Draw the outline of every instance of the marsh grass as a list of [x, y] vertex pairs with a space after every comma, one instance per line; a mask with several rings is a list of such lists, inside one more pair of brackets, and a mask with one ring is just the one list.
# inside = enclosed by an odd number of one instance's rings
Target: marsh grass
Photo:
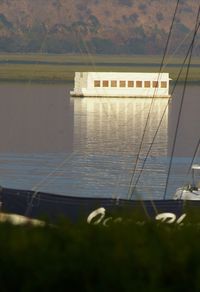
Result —
[[101, 225], [89, 225], [84, 223], [72, 224], [64, 219], [60, 220], [55, 226], [46, 225], [46, 227], [14, 226], [8, 223], [0, 224], [0, 271], [1, 291], [57, 291], [106, 291], [200, 291], [200, 229], [199, 222], [200, 216], [196, 213], [195, 217], [196, 223], [186, 222], [182, 225], [157, 223], [152, 221], [141, 224], [133, 220], [128, 222], [111, 224], [108, 228]]
[[[16, 54], [0, 54], [0, 81], [25, 81], [34, 82], [38, 81], [53, 82], [73, 82], [75, 71], [89, 71], [122, 72], [159, 72], [159, 69], [161, 61], [161, 56], [123, 56], [83, 55], [57, 55], [35, 54], [28, 54], [24, 55]], [[178, 75], [183, 59], [182, 57], [177, 58], [173, 57], [166, 62], [169, 62], [164, 71], [170, 73], [170, 76], [174, 81]], [[199, 75], [200, 62], [198, 58], [194, 58], [192, 61], [192, 65], [190, 69], [189, 82], [200, 83], [200, 73]], [[184, 71], [179, 81], [182, 81], [185, 79]]]

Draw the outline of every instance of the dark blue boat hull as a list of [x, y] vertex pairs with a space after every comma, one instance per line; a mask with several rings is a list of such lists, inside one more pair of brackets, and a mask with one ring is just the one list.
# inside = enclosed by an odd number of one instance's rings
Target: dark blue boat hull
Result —
[[[117, 218], [127, 219], [137, 214], [137, 215], [140, 220], [149, 219], [155, 219], [158, 214], [165, 213], [171, 213], [178, 219], [186, 210], [186, 204], [188, 208], [188, 201], [187, 203], [181, 200], [126, 200], [122, 199], [100, 198], [73, 197], [41, 192], [34, 193], [34, 191], [5, 188], [1, 188], [0, 192], [1, 210], [3, 212], [22, 215], [32, 218], [47, 218], [51, 223], [62, 217], [69, 219], [72, 222], [76, 222], [80, 221], [87, 222], [88, 217], [97, 210], [101, 210], [92, 216], [94, 221], [98, 219], [102, 215], [102, 221], [109, 218], [113, 220]], [[193, 207], [200, 207], [200, 201], [190, 201], [189, 205]], [[104, 211], [104, 215], [101, 214], [102, 208]]]

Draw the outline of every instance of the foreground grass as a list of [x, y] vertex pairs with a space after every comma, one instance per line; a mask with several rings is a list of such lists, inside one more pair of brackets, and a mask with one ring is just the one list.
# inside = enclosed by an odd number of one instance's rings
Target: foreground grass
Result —
[[200, 229], [198, 224], [187, 224], [183, 226], [166, 224], [147, 223], [143, 225], [132, 222], [124, 224], [117, 223], [107, 227], [78, 224], [74, 225], [62, 220], [56, 227], [45, 226], [47, 227], [14, 226], [7, 223], [0, 225], [0, 273], [1, 291], [56, 291], [60, 286], [59, 291], [168, 291], [200, 291]]
[[[140, 72], [159, 72], [159, 69], [161, 61], [161, 56], [105, 56], [97, 55], [93, 56], [87, 55], [56, 55], [34, 54], [20, 55], [18, 54], [10, 55], [0, 54], [0, 81], [25, 81], [34, 82], [38, 81], [53, 82], [73, 82], [75, 71], [106, 71], [133, 72], [135, 71]], [[176, 58], [175, 57], [167, 59], [168, 66], [163, 70], [170, 73], [170, 77], [175, 80], [177, 78], [180, 67], [183, 61], [182, 57]], [[199, 75], [200, 62], [198, 58], [193, 58], [189, 76], [189, 82], [200, 82], [200, 73]], [[186, 74], [182, 74], [180, 81], [184, 80]]]

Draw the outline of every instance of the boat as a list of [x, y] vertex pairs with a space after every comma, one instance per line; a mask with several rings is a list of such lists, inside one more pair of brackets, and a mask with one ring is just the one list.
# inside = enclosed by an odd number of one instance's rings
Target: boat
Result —
[[[9, 221], [16, 224], [26, 224], [43, 225], [43, 222], [57, 223], [59, 219], [65, 218], [73, 223], [81, 222], [106, 225], [113, 223], [131, 221], [129, 220], [139, 223], [151, 220], [158, 220], [165, 221], [169, 223], [181, 223], [186, 216], [185, 211], [186, 206], [184, 200], [175, 200], [171, 199], [167, 200], [133, 200], [114, 198], [94, 198], [65, 196], [51, 193], [37, 192], [26, 190], [5, 188], [1, 187], [0, 194], [1, 213], [0, 221]], [[194, 206], [194, 201], [190, 201], [189, 207], [200, 207], [200, 201], [196, 202]]]
[[138, 98], [136, 97], [153, 98], [170, 98], [169, 89], [169, 81], [171, 80], [169, 77], [169, 73], [162, 72], [161, 74], [157, 73], [137, 72], [133, 72], [129, 73], [125, 72], [75, 72], [74, 85], [74, 90], [69, 93], [73, 97], [131, 97]]
[[198, 164], [193, 164], [192, 167], [192, 182], [188, 184], [177, 189], [173, 197], [176, 200], [200, 200], [200, 181], [196, 181], [196, 177], [195, 173], [199, 171], [200, 171], [200, 165]]

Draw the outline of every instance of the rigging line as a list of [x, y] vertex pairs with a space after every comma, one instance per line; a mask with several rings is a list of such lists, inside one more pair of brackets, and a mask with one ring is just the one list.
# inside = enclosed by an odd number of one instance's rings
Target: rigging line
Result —
[[[39, 49], [38, 52], [39, 53], [43, 54], [42, 53], [43, 49], [48, 36], [48, 31], [47, 31], [44, 36]], [[32, 79], [30, 77], [27, 84], [28, 85], [30, 85], [32, 83]], [[34, 68], [38, 65], [37, 61], [35, 64], [33, 64], [32, 68]], [[29, 33], [31, 29], [30, 27], [29, 31]], [[33, 72], [35, 71], [33, 70], [32, 70]], [[38, 61], [39, 63], [39, 60]]]
[[[98, 77], [98, 73], [96, 69], [97, 69], [93, 58], [92, 57], [92, 53], [91, 55], [88, 47], [87, 44], [81, 34], [80, 30], [77, 31], [77, 32], [79, 35], [80, 39], [82, 42], [84, 46], [86, 53], [88, 56], [91, 62], [92, 67], [94, 68], [97, 74]], [[101, 102], [104, 106], [103, 102], [104, 100], [104, 98], [102, 99], [101, 97]], [[106, 93], [106, 89], [104, 88], [103, 88], [105, 93]]]
[[160, 67], [160, 71], [161, 71], [164, 63], [165, 57], [166, 59], [167, 51], [169, 46], [170, 38], [171, 40], [172, 31], [174, 23], [178, 9], [179, 4], [180, 0], [177, 0], [177, 1], [173, 17], [170, 28], [167, 40], [164, 51], [163, 56]]
[[[29, 213], [31, 206], [32, 208], [32, 203], [34, 199], [37, 195], [38, 191], [37, 191], [39, 187], [45, 183], [47, 179], [51, 176], [67, 162], [76, 152], [74, 152], [70, 155], [63, 161], [51, 172], [42, 180], [35, 186], [32, 189], [34, 192], [30, 201], [30, 202], [27, 207], [26, 214]], [[46, 34], [42, 42], [39, 52], [41, 52], [45, 43], [45, 41], [47, 37], [48, 34]], [[82, 49], [81, 48], [78, 42], [79, 49], [82, 55], [83, 55]], [[30, 78], [29, 83], [31, 83], [31, 79]], [[80, 34], [79, 30], [78, 33]], [[89, 57], [89, 54], [88, 55]]]
[[[199, 140], [195, 148], [195, 149], [191, 162], [187, 172], [185, 176], [185, 183], [186, 181], [186, 177], [188, 177], [188, 176], [191, 171], [192, 166], [198, 150], [200, 145], [200, 138]], [[184, 190], [184, 188], [182, 188], [181, 192], [181, 196], [179, 197], [182, 197]]]
[[197, 154], [198, 150], [200, 146], [200, 137], [199, 139], [195, 149], [191, 162], [187, 172], [187, 177], [190, 172], [194, 161]]
[[[143, 209], [144, 209], [146, 216], [149, 217], [147, 210], [143, 202], [142, 201], [141, 199]], [[84, 40], [82, 39], [83, 43], [85, 47], [86, 51], [88, 54], [89, 55], [88, 49], [86, 44]], [[93, 67], [95, 68], [95, 64], [92, 62]], [[82, 37], [80, 34], [80, 31], [79, 33], [81, 39]], [[101, 99], [101, 104], [103, 102]], [[106, 92], [105, 88], [104, 91], [105, 92]], [[118, 182], [119, 184], [119, 179]]]
[[[130, 199], [132, 195], [132, 191], [131, 191], [134, 178], [140, 155], [141, 150], [142, 148], [143, 142], [146, 132], [149, 119], [151, 111], [153, 104], [154, 97], [156, 93], [156, 89], [154, 92], [154, 93], [147, 118], [144, 129], [141, 142], [140, 144], [139, 151], [137, 155], [135, 165], [132, 174], [129, 186], [128, 195], [127, 195], [129, 200]], [[159, 80], [162, 69], [167, 52], [170, 40], [175, 19], [177, 13], [180, 0], [177, 0], [177, 1], [174, 13], [169, 31], [169, 32], [163, 55], [159, 71], [158, 79], [157, 81]]]
[[77, 152], [74, 152], [72, 153], [63, 160], [62, 161], [55, 169], [54, 167], [54, 170], [50, 172], [47, 176], [31, 189], [32, 191], [36, 191], [40, 186], [44, 184], [45, 181], [57, 171], [62, 167], [63, 167], [65, 163], [69, 161], [74, 155]]
[[[149, 154], [153, 145], [153, 142], [152, 143], [150, 146], [149, 151], [148, 151], [144, 161], [143, 160], [143, 164], [139, 175], [132, 192], [131, 194], [131, 198], [132, 197], [134, 190], [138, 182], [140, 177], [143, 170], [143, 168], [145, 164]], [[171, 96], [172, 95], [179, 79], [185, 63], [188, 55], [190, 51], [190, 49], [191, 45], [188, 50], [188, 52], [184, 61], [182, 65], [182, 67], [180, 71], [177, 80], [176, 78], [176, 82], [172, 91], [172, 92]], [[158, 130], [160, 127], [166, 111], [170, 101], [170, 99], [169, 99], [165, 109], [164, 110], [163, 115], [160, 122], [158, 126], [158, 128], [156, 132], [152, 141], [153, 141], [154, 141], [158, 132]], [[199, 27], [199, 24], [198, 27], [195, 29], [196, 33]]]
[[[87, 44], [81, 34], [80, 30], [78, 30], [77, 33], [78, 33], [81, 40], [82, 41], [85, 48], [86, 52], [88, 56], [91, 61], [91, 63], [97, 74], [98, 76], [98, 73], [96, 69], [97, 69], [96, 66], [94, 59], [92, 58], [92, 54], [90, 54], [90, 52], [88, 48]], [[102, 102], [106, 99], [105, 98], [101, 98], [101, 103], [104, 103]], [[106, 93], [106, 89], [104, 88], [103, 87], [104, 93]]]
[[[89, 58], [90, 61], [93, 68], [97, 74], [98, 77], [98, 74], [95, 62], [93, 56], [92, 58], [92, 54], [91, 54], [86, 42], [82, 36], [81, 32], [79, 31], [81, 30], [77, 30], [77, 34], [78, 34], [80, 39], [82, 42], [85, 49], [86, 53]], [[104, 88], [103, 87], [104, 93], [106, 93], [106, 89]], [[102, 99], [101, 102], [102, 104]]]
[[[173, 58], [178, 50], [179, 50], [182, 45], [192, 32], [193, 33], [195, 32], [191, 31], [190, 32], [184, 39], [180, 44], [175, 50], [172, 55], [171, 54], [169, 58], [163, 67], [164, 70], [168, 65], [168, 64], [172, 64], [169, 62], [173, 61]], [[178, 64], [177, 65], [178, 67]]]
[[168, 101], [166, 106], [161, 117], [161, 119], [155, 133], [149, 148], [145, 157], [142, 164], [139, 174], [135, 183], [131, 190], [130, 198], [132, 198], [133, 195], [140, 178], [148, 157], [150, 153], [152, 148], [157, 135], [163, 120], [166, 113], [167, 108], [169, 104], [170, 99], [169, 97], [169, 101]]
[[[88, 46], [86, 42], [82, 36], [80, 32], [81, 31], [78, 31], [80, 38], [82, 41], [85, 48], [86, 52], [87, 53], [89, 58], [91, 61], [91, 63], [93, 67], [94, 68], [97, 75], [98, 77], [98, 75], [99, 71], [98, 73], [97, 68], [95, 62], [93, 57], [92, 59], [92, 55], [89, 50]], [[106, 99], [101, 97], [101, 102], [103, 105], [104, 107], [103, 101]], [[103, 87], [104, 94], [105, 93], [106, 93], [106, 88]], [[103, 95], [107, 96], [106, 95], [106, 94]]]
[[[91, 54], [85, 41], [81, 34], [80, 30], [77, 30], [77, 33], [79, 37], [80, 41], [82, 41], [83, 46], [85, 49], [86, 54], [89, 58], [90, 61], [93, 68], [96, 69], [95, 67], [95, 63], [93, 57], [92, 59], [92, 54]], [[79, 44], [79, 48], [81, 49], [81, 47]]]
[[[157, 131], [156, 131], [151, 144], [149, 149], [143, 162], [143, 164], [141, 168], [141, 170], [136, 182], [133, 190], [132, 193], [133, 194], [135, 187], [136, 187], [142, 172], [147, 159], [149, 154], [151, 150], [156, 137], [159, 129], [163, 120], [165, 114], [170, 101], [170, 99], [169, 99], [167, 104], [165, 108], [159, 124], [158, 127]], [[178, 75], [178, 77], [175, 84], [173, 89], [172, 92], [173, 93], [179, 79], [183, 68], [189, 53], [191, 48], [191, 46], [190, 46], [187, 54], [183, 64], [182, 63], [182, 67]], [[199, 27], [199, 24], [196, 30], [197, 31]]]
[[[131, 191], [134, 178], [138, 164], [142, 147], [144, 143], [145, 133], [146, 135], [147, 128], [149, 121], [151, 112], [153, 107], [154, 99], [156, 92], [159, 89], [155, 88], [155, 90], [153, 96], [151, 100], [151, 102], [148, 113], [145, 124], [141, 140], [138, 153], [137, 152], [136, 160], [133, 171], [132, 172], [131, 180], [129, 184], [129, 188], [127, 197], [130, 199], [132, 192], [133, 191]], [[157, 80], [158, 81], [159, 79], [159, 75]], [[160, 76], [160, 73], [159, 74]]]
[[[51, 172], [43, 179], [36, 185], [32, 187], [32, 190], [35, 191], [35, 196], [37, 193], [37, 189], [51, 176], [60, 168], [76, 153], [74, 152], [69, 156], [57, 166], [54, 170], [54, 171]], [[44, 45], [48, 35], [48, 33], [46, 33], [41, 44], [39, 51], [41, 53], [43, 49]], [[29, 79], [29, 84], [31, 84], [32, 79]], [[37, 64], [38, 63], [34, 64], [37, 65]]]
[[[153, 145], [159, 129], [161, 125], [165, 114], [168, 106], [171, 100], [172, 99], [169, 99], [167, 104], [165, 108], [162, 116], [161, 119], [160, 123], [159, 123], [157, 131], [155, 133], [154, 137], [150, 146], [150, 148], [146, 155], [148, 157], [149, 154], [151, 150]], [[173, 89], [171, 93], [171, 97], [172, 96], [179, 80], [181, 74], [185, 64], [190, 51], [191, 45], [190, 46], [187, 53], [185, 58], [182, 64], [182, 66], [180, 70], [179, 71], [178, 78], [177, 76], [176, 81], [173, 87]], [[143, 170], [144, 164], [145, 166], [146, 158], [143, 164], [141, 170], [140, 168], [141, 173]], [[191, 35], [191, 31], [184, 39], [184, 42], [188, 37], [190, 33]], [[135, 184], [135, 188], [138, 182], [140, 177], [136, 180], [138, 181]], [[200, 25], [200, 22], [197, 28], [197, 31]], [[162, 68], [164, 68], [168, 65], [166, 64], [164, 64], [166, 65]], [[133, 193], [134, 192], [131, 192], [131, 198]], [[181, 45], [183, 43], [182, 41]], [[174, 50], [177, 51], [177, 50], [178, 49]], [[173, 56], [175, 53], [172, 55]]]
[[151, 111], [153, 104], [153, 97], [149, 108], [149, 109], [145, 124], [141, 140], [139, 148], [139, 150], [136, 156], [136, 160], [133, 171], [132, 172], [131, 180], [129, 184], [128, 197], [128, 199], [130, 199], [131, 193], [132, 185], [136, 171], [138, 164], [139, 159], [143, 144], [144, 139], [146, 132], [147, 126], [149, 119]]
[[[172, 96], [175, 90], [179, 79], [181, 75], [184, 68], [184, 66], [189, 55], [192, 47], [193, 46], [192, 41], [189, 47], [186, 55], [182, 64], [181, 68], [177, 77], [171, 93]], [[200, 22], [196, 28], [194, 33], [197, 34], [199, 28], [200, 26]]]
[[[32, 187], [32, 190], [36, 192], [36, 193], [33, 194], [36, 195], [37, 193], [37, 189], [42, 185], [43, 185], [44, 182], [58, 170], [70, 159], [78, 152], [76, 151], [72, 153], [63, 160], [65, 161], [63, 161], [51, 172], [43, 179], [37, 184], [36, 185]], [[46, 33], [45, 37], [44, 37], [42, 42], [40, 48], [39, 52], [42, 52], [42, 50], [48, 35], [48, 33]], [[82, 53], [81, 51], [81, 47], [80, 50], [81, 54]], [[30, 81], [31, 83], [31, 80]]]
[[[84, 46], [87, 54], [88, 54], [88, 56], [91, 61], [91, 63], [93, 67], [97, 73], [97, 77], [98, 75], [98, 73], [96, 69], [95, 63], [93, 59], [91, 54], [90, 53], [86, 43], [82, 37], [81, 33], [79, 32], [81, 31], [78, 31], [80, 39], [81, 39]], [[116, 191], [114, 191], [114, 193], [112, 195], [113, 199], [115, 197], [117, 197], [117, 193], [115, 196]], [[104, 110], [105, 108], [104, 103], [103, 103], [104, 99], [102, 100], [101, 98], [101, 104], [103, 104]], [[118, 188], [119, 186], [119, 179], [117, 180], [118, 182]], [[106, 91], [104, 88], [104, 93], [106, 93]], [[105, 109], [104, 111], [105, 113]], [[108, 117], [108, 114], [107, 115]], [[116, 121], [116, 118], [115, 119]]]
[[[80, 39], [81, 39], [86, 52], [86, 53], [88, 56], [91, 62], [92, 67], [94, 68], [97, 73], [97, 77], [98, 76], [98, 72], [97, 72], [94, 60], [92, 57], [92, 53], [91, 55], [90, 52], [86, 43], [79, 29], [77, 32], [77, 33]], [[101, 105], [102, 103], [104, 108], [104, 112], [106, 112], [107, 114], [106, 114], [109, 118], [108, 113], [105, 111], [105, 107], [103, 102], [104, 100], [105, 99], [101, 99]], [[114, 194], [111, 196], [114, 197]], [[105, 90], [104, 88], [104, 92], [106, 92]], [[113, 122], [112, 125], [113, 127]], [[81, 48], [80, 49], [81, 51]], [[119, 180], [118, 181], [119, 183]]]
[[138, 177], [133, 190], [132, 193], [133, 194], [134, 192], [135, 187], [136, 189], [137, 183], [138, 183], [142, 172], [147, 159], [150, 152], [154, 143], [156, 137], [159, 129], [163, 120], [165, 114], [168, 106], [169, 104], [170, 98], [165, 108], [159, 124], [154, 136], [152, 142], [148, 151], [142, 165], [139, 176]]
[[[65, 161], [61, 160], [63, 161], [51, 172], [36, 185], [32, 187], [32, 191], [34, 191], [33, 197], [34, 195], [34, 198], [37, 194], [39, 186], [40, 187], [46, 182], [49, 177], [50, 177], [57, 171], [62, 167], [63, 167], [68, 160], [72, 158], [72, 156], [73, 156], [79, 151], [76, 151], [72, 153], [63, 160]], [[43, 45], [45, 40], [43, 40], [43, 43], [41, 47], [41, 49]], [[81, 53], [82, 53], [80, 46], [79, 48]]]
[[[181, 70], [180, 70], [177, 78], [176, 79], [175, 83], [173, 87], [173, 89], [171, 93], [171, 97], [173, 95], [174, 91], [179, 80], [181, 74], [184, 67], [185, 63], [190, 51], [191, 45], [190, 46], [186, 55], [185, 59], [182, 64]], [[172, 56], [169, 57], [172, 58], [175, 54], [175, 53], [177, 50], [182, 44], [189, 36], [193, 31], [190, 31], [186, 36], [183, 41], [176, 49]], [[165, 66], [162, 67], [165, 68], [169, 62], [169, 60], [166, 64], [165, 62]], [[144, 109], [139, 113], [137, 113], [138, 115], [142, 113], [144, 110]], [[197, 31], [200, 25], [200, 22], [197, 29]], [[169, 101], [170, 103], [170, 98]]]
[[[152, 141], [152, 144], [151, 144], [148, 152], [147, 153], [145, 160], [143, 162], [142, 168], [141, 168], [139, 176], [135, 184], [135, 188], [138, 182], [142, 172], [148, 156], [150, 152], [156, 137], [159, 129], [161, 125], [165, 114], [168, 106], [170, 102], [170, 98], [165, 108], [160, 122], [158, 126], [158, 128], [156, 132]], [[171, 95], [172, 95], [179, 79], [185, 63], [187, 58], [190, 51], [190, 47], [188, 50], [188, 52], [184, 61], [182, 65], [182, 67], [176, 80], [176, 84], [175, 82], [174, 87]], [[131, 198], [132, 196], [132, 195], [134, 191], [134, 189], [131, 193]], [[199, 26], [199, 24], [197, 29], [198, 31]]]
[[[34, 198], [35, 198], [38, 192], [38, 188], [42, 186], [46, 181], [49, 177], [50, 177], [58, 170], [65, 165], [66, 162], [79, 151], [76, 151], [72, 153], [63, 160], [62, 161], [59, 165], [55, 167], [53, 171], [52, 171], [46, 176], [38, 183], [34, 186], [32, 187], [32, 191], [34, 191], [33, 195], [32, 195], [34, 200]], [[40, 48], [40, 52], [41, 52], [45, 42], [48, 33], [47, 33], [44, 38]], [[33, 201], [32, 199], [31, 202]], [[81, 49], [80, 50], [81, 52]]]
[[184, 42], [188, 39], [190, 35], [194, 33], [194, 31], [193, 30], [189, 31], [189, 32], [179, 44], [174, 51], [172, 55], [170, 55], [170, 56], [165, 64], [166, 65], [162, 68], [165, 68], [170, 62], [175, 55], [176, 53], [180, 48]]
[[[80, 30], [78, 30], [77, 33], [78, 33], [81, 40], [82, 41], [85, 48], [87, 54], [91, 61], [91, 63], [93, 67], [95, 70], [97, 69], [93, 58], [92, 59], [92, 54], [90, 54], [87, 44], [81, 34]], [[105, 99], [106, 98], [101, 98], [101, 104]], [[105, 93], [106, 93], [106, 89], [104, 88], [103, 88]], [[155, 92], [157, 89], [156, 87]], [[141, 113], [143, 111], [142, 109]]]
[[[145, 159], [141, 168], [139, 176], [136, 182], [134, 187], [136, 187], [138, 182], [139, 182], [140, 177], [142, 172], [147, 159], [150, 152], [152, 148], [156, 137], [159, 129], [162, 123], [164, 116], [166, 112], [167, 108], [169, 105], [171, 99], [169, 99], [167, 104], [165, 108], [159, 124], [158, 127], [158, 128], [155, 133], [151, 145], [150, 143], [150, 147], [146, 155]], [[178, 76], [172, 90], [171, 94], [172, 96], [176, 87], [181, 74], [187, 59], [191, 49], [191, 45], [190, 45], [187, 53], [181, 68], [179, 72]], [[196, 34], [199, 28], [200, 24], [200, 23], [196, 29]], [[134, 191], [134, 189], [133, 188], [132, 195]]]
[[29, 213], [33, 205], [32, 205], [34, 200], [36, 197], [38, 193], [38, 188], [51, 176], [67, 162], [74, 154], [75, 153], [71, 153], [71, 155], [70, 155], [63, 161], [50, 173], [39, 183], [34, 187], [30, 190], [34, 192], [31, 197], [30, 201], [28, 202], [27, 207], [25, 211], [25, 215], [28, 216]]
[[184, 84], [183, 93], [181, 99], [180, 109], [179, 110], [177, 123], [175, 131], [174, 139], [172, 147], [172, 153], [170, 159], [169, 167], [166, 181], [164, 194], [163, 198], [164, 200], [166, 199], [166, 195], [169, 179], [169, 177], [172, 165], [173, 158], [174, 154], [178, 131], [182, 109], [184, 99], [185, 95], [186, 87], [188, 79], [189, 72], [192, 55], [193, 50], [196, 36], [200, 12], [200, 4], [199, 6], [195, 27], [195, 31], [191, 44], [192, 44], [191, 47], [188, 64], [186, 72], [186, 75]]
[[[92, 54], [90, 52], [86, 42], [82, 36], [82, 35], [79, 29], [77, 32], [81, 41], [82, 41], [84, 47], [87, 55], [89, 58], [89, 59], [91, 62], [92, 67], [94, 68], [96, 73], [97, 73], [97, 77], [98, 75], [98, 74], [95, 62], [93, 56], [92, 58]], [[105, 107], [103, 102], [105, 99], [106, 98], [101, 98], [101, 104], [103, 104], [104, 109]], [[106, 93], [106, 89], [104, 88], [103, 87], [104, 93]], [[115, 120], [116, 122], [116, 118], [115, 116]], [[108, 114], [107, 115], [109, 118]], [[111, 107], [112, 109], [112, 106]], [[105, 110], [104, 111], [105, 113]]]

